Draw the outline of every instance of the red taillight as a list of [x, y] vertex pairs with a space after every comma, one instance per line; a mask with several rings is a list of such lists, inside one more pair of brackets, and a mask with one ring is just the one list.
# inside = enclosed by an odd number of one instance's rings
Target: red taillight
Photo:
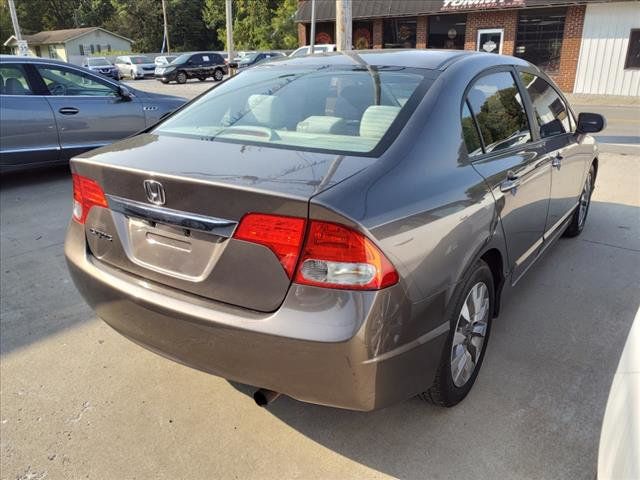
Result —
[[296, 265], [303, 239], [305, 224], [305, 220], [301, 218], [254, 213], [250, 213], [243, 217], [234, 234], [234, 238], [263, 245], [272, 250], [279, 260], [288, 276], [291, 280]]
[[347, 227], [334, 223], [311, 220], [303, 246], [306, 221], [301, 218], [253, 213], [244, 216], [234, 234], [234, 238], [266, 246], [277, 256], [289, 278], [300, 284], [342, 289], [375, 290], [390, 286], [398, 282], [399, 277], [394, 267], [379, 249], [364, 235]]
[[95, 181], [86, 177], [81, 176], [77, 174], [72, 174], [73, 190], [73, 196], [74, 200], [73, 207], [73, 219], [79, 223], [84, 224], [87, 216], [91, 208], [95, 206], [107, 207], [108, 205], [103, 191], [99, 184]]
[[395, 268], [379, 249], [364, 235], [347, 227], [333, 223], [318, 221], [311, 221], [295, 278], [295, 283], [320, 286], [331, 288], [373, 290], [381, 289], [397, 283], [399, 278]]

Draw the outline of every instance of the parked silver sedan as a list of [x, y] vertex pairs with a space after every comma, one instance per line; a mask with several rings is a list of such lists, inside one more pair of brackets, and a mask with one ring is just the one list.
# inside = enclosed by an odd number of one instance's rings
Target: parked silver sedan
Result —
[[184, 104], [186, 100], [180, 97], [148, 93], [124, 86], [114, 81], [61, 61], [37, 58], [1, 55], [0, 60], [0, 166], [0, 172], [67, 162], [70, 157], [99, 146], [103, 146], [143, 130], [157, 122], [161, 117]]

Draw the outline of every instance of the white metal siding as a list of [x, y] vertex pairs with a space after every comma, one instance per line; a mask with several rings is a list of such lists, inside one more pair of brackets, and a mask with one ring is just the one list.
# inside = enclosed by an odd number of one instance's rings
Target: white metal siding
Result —
[[640, 69], [624, 69], [628, 46], [630, 32], [632, 28], [640, 28], [640, 2], [634, 1], [587, 6], [574, 92], [577, 93], [640, 96]]

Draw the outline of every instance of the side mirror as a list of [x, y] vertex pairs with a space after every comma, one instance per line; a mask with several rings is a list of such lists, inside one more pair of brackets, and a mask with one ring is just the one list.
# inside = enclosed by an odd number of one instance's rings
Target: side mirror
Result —
[[606, 126], [606, 119], [602, 115], [595, 113], [588, 113], [584, 112], [579, 114], [578, 119], [577, 131], [580, 133], [596, 133], [602, 131]]
[[228, 63], [228, 67], [230, 68], [237, 69], [238, 67], [238, 63], [236, 62], [230, 62], [232, 63]]
[[129, 101], [134, 97], [128, 88], [122, 85], [120, 85], [118, 89], [118, 94], [122, 100]]

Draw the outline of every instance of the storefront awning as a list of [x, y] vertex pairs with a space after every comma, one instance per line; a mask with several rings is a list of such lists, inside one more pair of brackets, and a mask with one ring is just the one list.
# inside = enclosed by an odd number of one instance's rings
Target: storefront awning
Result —
[[[439, 13], [466, 12], [511, 8], [534, 8], [594, 3], [606, 3], [612, 0], [425, 0], [421, 1], [415, 0], [352, 0], [352, 19], [411, 16]], [[335, 0], [316, 0], [316, 21], [335, 21]], [[311, 16], [311, 0], [304, 0], [300, 3], [296, 16], [296, 22], [310, 22]]]

